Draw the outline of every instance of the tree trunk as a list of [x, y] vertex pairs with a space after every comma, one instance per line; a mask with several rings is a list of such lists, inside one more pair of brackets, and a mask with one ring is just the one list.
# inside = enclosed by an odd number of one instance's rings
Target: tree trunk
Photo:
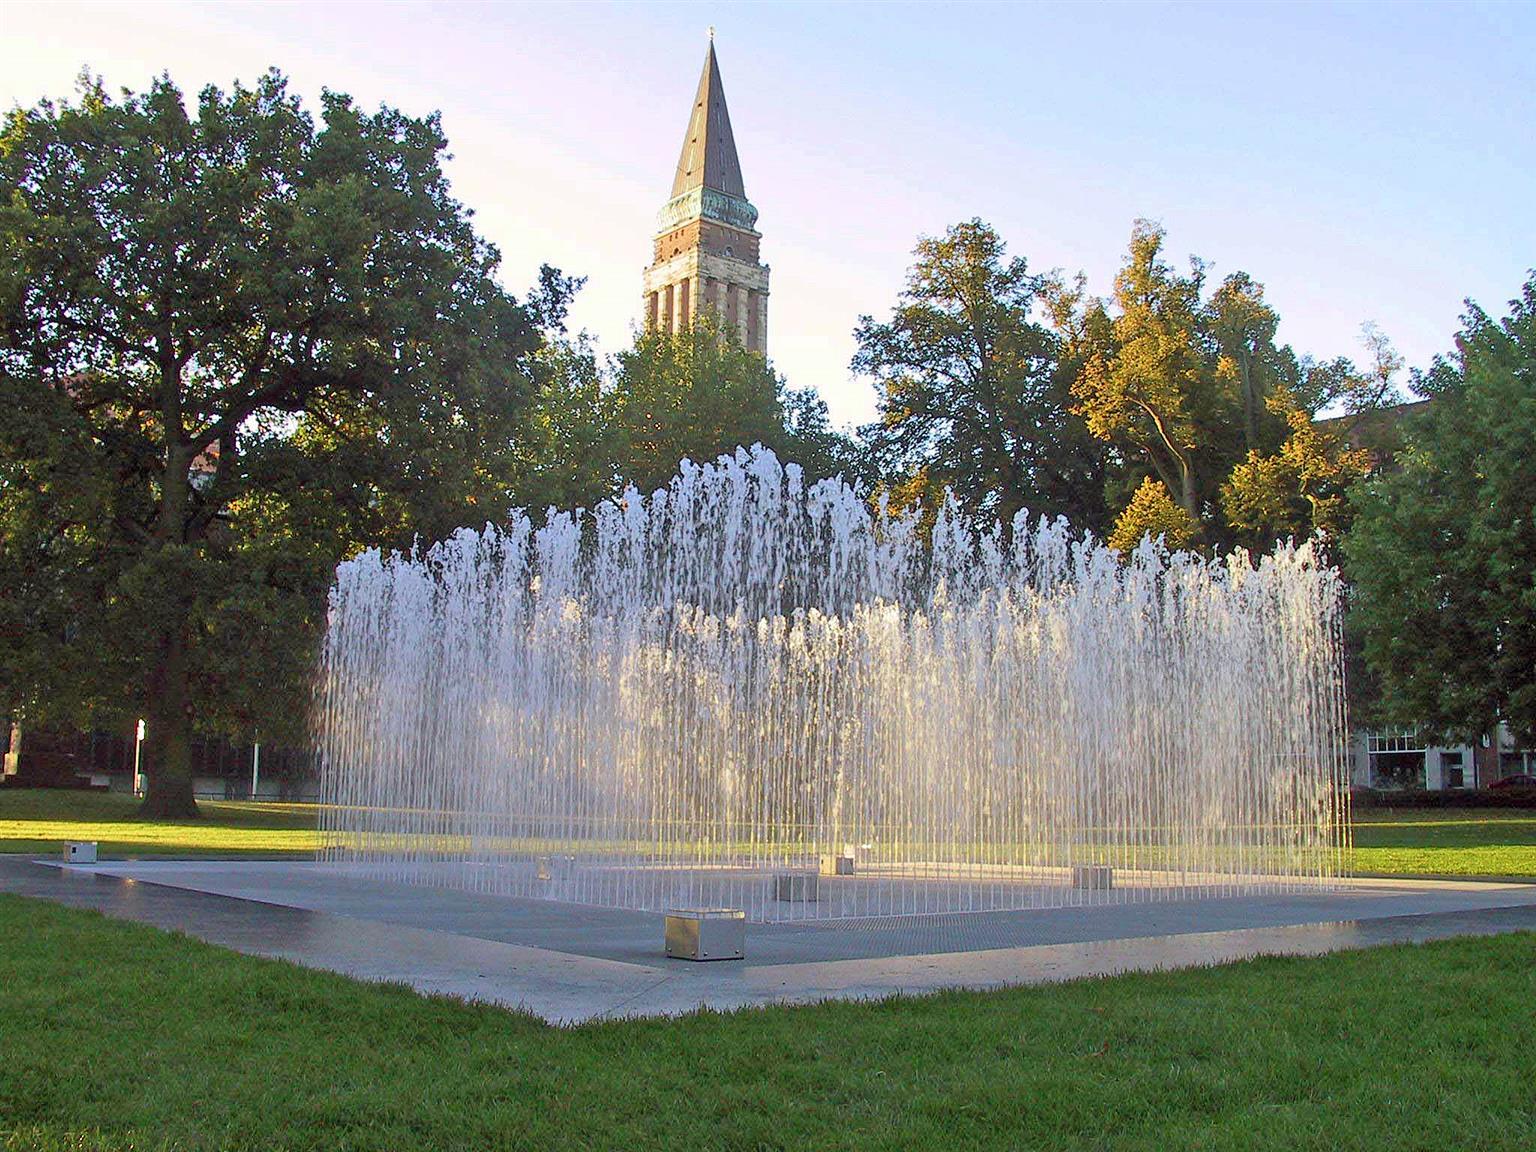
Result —
[[1196, 480], [1195, 469], [1191, 461], [1180, 459], [1181, 482], [1179, 500], [1181, 506], [1196, 522], [1200, 524], [1200, 503]]
[[1258, 412], [1259, 400], [1255, 392], [1249, 352], [1245, 347], [1240, 359], [1241, 385], [1244, 418], [1245, 446], [1250, 451], [1258, 450]]
[[1171, 498], [1181, 502], [1182, 507], [1183, 478], [1184, 472], [1182, 462], [1176, 458], [1168, 458], [1172, 454], [1157, 451], [1150, 444], [1144, 447], [1145, 457], [1152, 466], [1157, 478], [1169, 492]]
[[4, 757], [3, 770], [3, 776], [15, 776], [19, 769], [19, 761], [22, 743], [23, 731], [20, 721], [12, 720], [10, 727], [8, 749]]
[[187, 627], [185, 621], [176, 621], [168, 627], [160, 645], [159, 659], [150, 677], [146, 723], [147, 794], [140, 810], [143, 815], [155, 818], [196, 818], [199, 813], [194, 797], [191, 758], [192, 707], [187, 656]]
[[[163, 553], [161, 558], [171, 562], [158, 565], [161, 622], [153, 666], [147, 678], [146, 738], [147, 768], [147, 793], [139, 812], [150, 818], [194, 818], [199, 815], [193, 791], [191, 756], [191, 729], [193, 712], [188, 651], [191, 628], [191, 572], [185, 571], [186, 555]], [[189, 544], [187, 506], [189, 491], [188, 472], [195, 453], [183, 440], [180, 365], [169, 329], [158, 338], [162, 382], [161, 403], [166, 437], [165, 462], [154, 539], [159, 549], [184, 548]], [[168, 305], [162, 302], [162, 317], [168, 313]]]

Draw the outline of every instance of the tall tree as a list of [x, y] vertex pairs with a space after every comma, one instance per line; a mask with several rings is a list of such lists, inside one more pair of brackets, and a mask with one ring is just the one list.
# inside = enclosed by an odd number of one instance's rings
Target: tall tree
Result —
[[853, 368], [874, 378], [880, 419], [866, 431], [889, 482], [900, 491], [932, 500], [947, 486], [970, 508], [1008, 521], [1023, 507], [1047, 515], [1064, 515], [1086, 529], [1103, 527], [1105, 454], [1067, 404], [1070, 379], [1062, 370], [1060, 340], [1035, 314], [1049, 281], [1030, 272], [1024, 257], [1008, 258], [1003, 240], [990, 226], [976, 218], [919, 241], [903, 292], [889, 321], [860, 318]]
[[613, 415], [621, 438], [618, 473], [645, 492], [662, 486], [675, 474], [682, 457], [701, 462], [757, 442], [777, 448], [783, 428], [779, 377], [762, 356], [744, 347], [734, 331], [719, 325], [707, 314], [681, 333], [641, 332], [634, 345], [614, 358]]
[[1426, 413], [1405, 430], [1407, 445], [1394, 468], [1358, 489], [1356, 521], [1344, 543], [1346, 571], [1355, 585], [1354, 622], [1362, 637], [1366, 661], [1381, 684], [1384, 719], [1463, 738], [1491, 732], [1504, 719], [1525, 743], [1536, 743], [1536, 452], [1536, 277], [1533, 273], [1506, 317], [1496, 322], [1469, 301], [1454, 355], [1441, 359], [1415, 384], [1433, 399]]
[[830, 427], [825, 405], [813, 390], [792, 390], [762, 355], [744, 346], [735, 327], [721, 324], [707, 312], [690, 327], [676, 334], [646, 331], [614, 359], [605, 415], [613, 430], [614, 476], [647, 492], [671, 480], [684, 456], [700, 463], [757, 443], [774, 450], [784, 461], [799, 464], [810, 481], [841, 473], [850, 483], [860, 479], [861, 457], [848, 437]]
[[1367, 451], [1351, 448], [1340, 429], [1319, 424], [1283, 389], [1271, 394], [1266, 405], [1285, 419], [1290, 433], [1276, 451], [1267, 454], [1255, 449], [1231, 471], [1220, 492], [1222, 511], [1239, 544], [1261, 551], [1283, 538], [1304, 539], [1316, 535], [1335, 543], [1349, 525], [1348, 490], [1368, 474], [1372, 461]]
[[441, 171], [445, 140], [437, 116], [415, 119], [387, 107], [368, 115], [341, 94], [325, 92], [318, 126], [275, 71], [250, 88], [203, 89], [192, 111], [168, 77], [114, 100], [98, 81], [85, 81], [79, 101], [12, 112], [0, 138], [0, 371], [21, 385], [27, 409], [65, 413], [71, 454], [48, 465], [108, 477], [110, 486], [81, 529], [113, 563], [104, 597], [113, 628], [65, 638], [75, 661], [100, 648], [127, 669], [148, 716], [149, 813], [175, 816], [194, 812], [189, 752], [194, 725], [265, 695], [245, 671], [262, 660], [302, 661], [283, 637], [312, 644], [335, 549], [435, 532], [462, 520], [466, 507], [496, 516], [510, 498], [505, 480], [532, 383], [527, 363], [541, 342], [536, 311], [522, 307], [496, 284], [497, 252], [476, 235]]
[[[1242, 426], [1234, 389], [1209, 370], [1201, 332], [1203, 268], [1196, 260], [1189, 275], [1178, 275], [1162, 257], [1165, 234], [1160, 226], [1141, 219], [1134, 226], [1127, 262], [1116, 277], [1106, 343], [1091, 351], [1073, 385], [1076, 409], [1096, 436], [1116, 444], [1148, 465], [1177, 504], [1197, 524], [1205, 517], [1207, 504], [1223, 471], [1217, 459], [1232, 426]], [[1103, 309], [1099, 302], [1087, 302], [1089, 309]]]
[[1282, 382], [1282, 374], [1289, 365], [1274, 341], [1280, 317], [1264, 300], [1264, 287], [1243, 271], [1225, 278], [1206, 305], [1203, 325], [1212, 346], [1217, 378], [1235, 389], [1242, 408], [1243, 448], [1249, 452], [1270, 450], [1282, 435], [1267, 402]]
[[604, 362], [584, 333], [572, 340], [549, 340], [537, 358], [538, 389], [520, 445], [515, 487], [520, 502], [530, 508], [585, 507], [618, 495], [628, 483], [649, 492], [673, 478], [683, 457], [702, 463], [758, 442], [773, 449], [783, 461], [800, 465], [808, 482], [839, 475], [852, 483], [870, 485], [866, 454], [848, 435], [831, 427], [826, 405], [813, 389], [791, 389], [766, 359], [743, 346], [738, 332], [707, 313], [687, 330], [674, 334], [643, 330], [631, 347]]
[[1393, 378], [1402, 363], [1373, 324], [1363, 329], [1374, 363], [1364, 373], [1345, 357], [1321, 363], [1276, 343], [1279, 315], [1266, 301], [1263, 285], [1243, 271], [1230, 275], [1203, 301], [1204, 263], [1193, 258], [1188, 276], [1175, 272], [1163, 258], [1164, 232], [1155, 223], [1137, 221], [1126, 260], [1107, 302], [1086, 296], [1081, 279], [1051, 292], [1053, 318], [1076, 365], [1073, 387], [1075, 406], [1093, 431], [1123, 456], [1130, 482], [1150, 472], [1161, 488], [1122, 489], [1124, 504], [1112, 536], [1129, 541], [1145, 522], [1167, 526], [1170, 519], [1156, 497], [1171, 499], [1183, 512], [1177, 533], [1190, 542], [1219, 549], [1241, 544], [1262, 550], [1285, 536], [1305, 537], [1319, 531], [1337, 537], [1348, 521], [1344, 490], [1365, 472], [1367, 458], [1349, 447], [1347, 427], [1321, 427], [1314, 420], [1321, 410], [1342, 408], [1353, 415], [1397, 400]]
[[519, 503], [530, 509], [591, 507], [619, 490], [621, 436], [616, 421], [613, 393], [597, 351], [585, 333], [572, 340], [550, 340], [540, 352], [537, 363], [538, 388], [529, 412], [526, 431], [519, 439], [519, 457], [515, 485]]

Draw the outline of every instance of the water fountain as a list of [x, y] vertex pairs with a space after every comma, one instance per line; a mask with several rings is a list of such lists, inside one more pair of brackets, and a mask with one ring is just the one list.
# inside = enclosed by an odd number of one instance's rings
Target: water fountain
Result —
[[798, 470], [757, 449], [683, 472], [650, 498], [631, 491], [589, 515], [561, 512], [460, 534], [415, 556], [364, 554], [338, 568], [317, 700], [329, 859], [341, 868], [387, 880], [632, 909], [733, 907], [754, 921], [840, 919], [1290, 891], [1333, 884], [1341, 877], [1348, 839], [1338, 577], [1306, 544], [1212, 561], [1145, 543], [1127, 558], [1054, 522], [978, 525], [949, 504], [925, 530], [920, 512], [877, 509], [836, 481], [804, 488]]

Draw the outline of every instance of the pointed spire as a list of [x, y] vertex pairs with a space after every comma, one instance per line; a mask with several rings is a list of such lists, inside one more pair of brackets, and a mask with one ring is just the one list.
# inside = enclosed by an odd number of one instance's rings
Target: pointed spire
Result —
[[700, 187], [707, 187], [745, 200], [743, 181], [715, 52], [711, 27], [709, 45], [687, 131], [679, 159], [671, 195], [676, 197]]

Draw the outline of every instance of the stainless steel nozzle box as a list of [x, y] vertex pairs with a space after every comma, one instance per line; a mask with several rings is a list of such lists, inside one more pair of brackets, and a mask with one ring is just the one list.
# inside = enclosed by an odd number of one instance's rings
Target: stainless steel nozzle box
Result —
[[820, 875], [825, 876], [850, 876], [854, 874], [854, 857], [849, 854], [823, 854], [820, 858]]
[[775, 901], [796, 902], [814, 902], [819, 900], [819, 875], [815, 872], [787, 873], [777, 874], [774, 878], [774, 897]]
[[678, 909], [667, 912], [665, 919], [665, 950], [668, 957], [699, 961], [744, 959], [745, 925], [744, 912], [738, 909]]
[[1079, 865], [1072, 868], [1072, 887], [1079, 889], [1104, 890], [1112, 889], [1113, 884], [1113, 870], [1111, 866], [1103, 865]]

